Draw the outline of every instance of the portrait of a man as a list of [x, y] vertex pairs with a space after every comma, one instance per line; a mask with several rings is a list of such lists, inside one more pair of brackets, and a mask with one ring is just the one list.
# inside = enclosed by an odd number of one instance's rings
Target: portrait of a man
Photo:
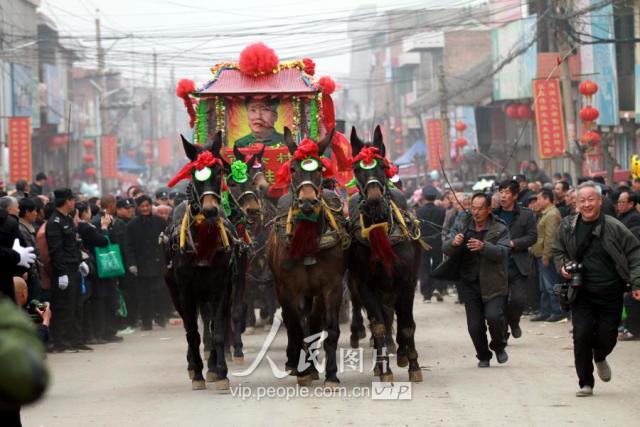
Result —
[[247, 147], [251, 146], [255, 143], [260, 143], [267, 146], [271, 146], [283, 143], [283, 135], [275, 130], [274, 126], [278, 118], [278, 112], [279, 100], [275, 98], [265, 98], [261, 99], [253, 98], [248, 98], [245, 102], [249, 127], [252, 132], [236, 140], [235, 143], [238, 147]]

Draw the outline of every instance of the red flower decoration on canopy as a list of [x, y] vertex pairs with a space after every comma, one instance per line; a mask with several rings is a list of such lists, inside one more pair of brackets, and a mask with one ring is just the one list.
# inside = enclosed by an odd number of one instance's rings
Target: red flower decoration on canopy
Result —
[[305, 73], [312, 76], [315, 74], [315, 69], [316, 65], [314, 61], [312, 59], [308, 58], [303, 58], [302, 61], [305, 67], [304, 70]]

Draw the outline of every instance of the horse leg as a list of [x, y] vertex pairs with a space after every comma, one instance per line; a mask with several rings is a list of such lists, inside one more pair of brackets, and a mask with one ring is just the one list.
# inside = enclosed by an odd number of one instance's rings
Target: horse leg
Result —
[[325, 325], [328, 335], [324, 343], [326, 363], [325, 387], [336, 387], [340, 382], [337, 376], [337, 347], [340, 334], [339, 323], [340, 309], [342, 297], [342, 290], [341, 287], [334, 290], [328, 297], [325, 309]]
[[413, 317], [414, 287], [410, 286], [410, 282], [400, 283], [401, 294], [398, 303], [398, 334], [401, 335], [406, 343], [406, 354], [409, 364], [409, 380], [412, 382], [423, 382], [422, 373], [418, 361], [418, 354], [415, 345], [414, 335], [416, 326]]
[[203, 333], [202, 338], [204, 346], [204, 358], [209, 359], [211, 352], [212, 345], [211, 320], [211, 308], [208, 302], [200, 302], [198, 305], [203, 325]]
[[393, 338], [393, 329], [394, 311], [393, 307], [390, 307], [384, 304], [383, 308], [383, 312], [385, 325], [385, 344], [387, 348], [387, 352], [390, 354], [396, 354], [397, 348], [396, 344]]
[[382, 299], [380, 295], [375, 294], [367, 288], [369, 287], [365, 285], [360, 287], [363, 301], [367, 309], [367, 313], [369, 317], [371, 324], [372, 337], [375, 351], [376, 359], [375, 375], [379, 375], [382, 382], [393, 382], [393, 374], [389, 365], [389, 359], [385, 343], [385, 325], [384, 308], [381, 303]]
[[203, 366], [203, 362], [199, 352], [200, 342], [200, 335], [198, 331], [197, 312], [197, 304], [193, 296], [185, 296], [184, 300], [183, 309], [184, 316], [183, 321], [188, 347], [187, 358], [189, 365], [189, 375], [192, 381], [192, 390], [200, 390], [206, 388], [204, 378], [202, 374]]
[[246, 282], [247, 270], [247, 252], [241, 252], [237, 257], [238, 264], [236, 272], [232, 276], [233, 285], [232, 286], [233, 293], [231, 297], [232, 301], [231, 315], [233, 346], [234, 350], [233, 355], [233, 361], [237, 364], [243, 364], [244, 362], [242, 335], [245, 329], [245, 319], [247, 308]]
[[299, 355], [300, 344], [302, 341], [302, 333], [297, 314], [296, 310], [289, 301], [282, 301], [282, 317], [286, 328], [287, 336], [287, 343], [286, 352], [287, 360], [285, 365], [287, 370], [290, 371], [291, 375], [297, 375], [297, 370]]
[[364, 321], [362, 313], [362, 305], [359, 299], [351, 293], [352, 308], [352, 312], [350, 328], [351, 333], [350, 338], [350, 344], [351, 348], [358, 348], [360, 339], [366, 338], [366, 330], [364, 325]]
[[255, 296], [258, 286], [256, 282], [252, 281], [247, 281], [247, 307], [245, 319], [246, 327], [245, 334], [249, 335], [254, 333], [256, 324], [255, 307]]
[[231, 277], [225, 274], [221, 285], [227, 285], [222, 287], [212, 300], [213, 328], [213, 350], [216, 354], [216, 371], [217, 377], [216, 386], [216, 390], [223, 391], [229, 390], [230, 385], [227, 376], [228, 370], [225, 358], [225, 345], [227, 333], [230, 323], [230, 311], [229, 306], [231, 294]]
[[396, 358], [398, 367], [407, 367], [409, 363], [407, 356], [408, 349], [407, 348], [407, 341], [405, 335], [401, 333], [400, 320], [400, 313], [403, 309], [400, 303], [396, 302], [395, 308], [395, 312], [398, 318], [398, 322], [396, 334], [397, 346]]

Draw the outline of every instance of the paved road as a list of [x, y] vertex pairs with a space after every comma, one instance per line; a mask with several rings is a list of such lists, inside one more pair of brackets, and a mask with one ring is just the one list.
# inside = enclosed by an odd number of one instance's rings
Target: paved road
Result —
[[[124, 343], [97, 346], [94, 353], [50, 355], [49, 361], [54, 377], [52, 386], [42, 401], [23, 410], [24, 426], [166, 426], [325, 425], [531, 425], [629, 426], [640, 418], [638, 361], [640, 342], [619, 343], [610, 359], [614, 378], [608, 385], [597, 381], [593, 398], [574, 398], [576, 385], [568, 323], [551, 324], [523, 322], [523, 337], [507, 347], [511, 359], [507, 364], [484, 369], [477, 368], [472, 346], [466, 331], [463, 308], [448, 298], [443, 304], [417, 304], [415, 310], [418, 327], [416, 339], [425, 382], [413, 385], [411, 401], [383, 401], [360, 397], [326, 397], [264, 398], [259, 400], [254, 396], [243, 400], [240, 396], [218, 394], [209, 383], [207, 390], [193, 392], [186, 372], [184, 332], [180, 326], [127, 336]], [[243, 384], [242, 390], [256, 392], [270, 386], [295, 386], [295, 378], [274, 379], [266, 359], [248, 378], [231, 378], [232, 386]], [[232, 372], [246, 369], [261, 348], [267, 333], [261, 332], [245, 337], [246, 357], [244, 366], [231, 366]], [[371, 374], [349, 371], [341, 375], [342, 385], [352, 392], [359, 387], [371, 387]], [[284, 367], [285, 336], [281, 330], [268, 353], [279, 367]], [[406, 381], [408, 376], [405, 370], [393, 366], [396, 381]], [[348, 328], [343, 324], [340, 347], [348, 348]]]

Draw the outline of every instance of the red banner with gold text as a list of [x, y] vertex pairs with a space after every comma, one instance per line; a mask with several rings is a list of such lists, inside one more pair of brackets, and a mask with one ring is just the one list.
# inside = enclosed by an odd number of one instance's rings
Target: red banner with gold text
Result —
[[117, 137], [115, 136], [106, 135], [102, 137], [102, 159], [101, 157], [102, 177], [105, 179], [114, 179], [118, 177], [117, 160]]
[[555, 78], [541, 80], [533, 80], [533, 92], [535, 103], [535, 108], [537, 132], [537, 137], [539, 149], [539, 154], [541, 159], [547, 159], [564, 155], [565, 147], [565, 133], [563, 113], [559, 79]]
[[8, 137], [9, 159], [10, 166], [9, 171], [9, 182], [14, 183], [21, 179], [30, 181], [32, 177], [31, 134], [30, 121], [30, 117], [10, 117], [8, 120]]
[[439, 119], [428, 119], [425, 124], [425, 133], [426, 131], [425, 139], [427, 142], [427, 146], [429, 158], [428, 161], [429, 169], [434, 170], [441, 170], [440, 160], [444, 158], [444, 151], [443, 130], [442, 121]]

